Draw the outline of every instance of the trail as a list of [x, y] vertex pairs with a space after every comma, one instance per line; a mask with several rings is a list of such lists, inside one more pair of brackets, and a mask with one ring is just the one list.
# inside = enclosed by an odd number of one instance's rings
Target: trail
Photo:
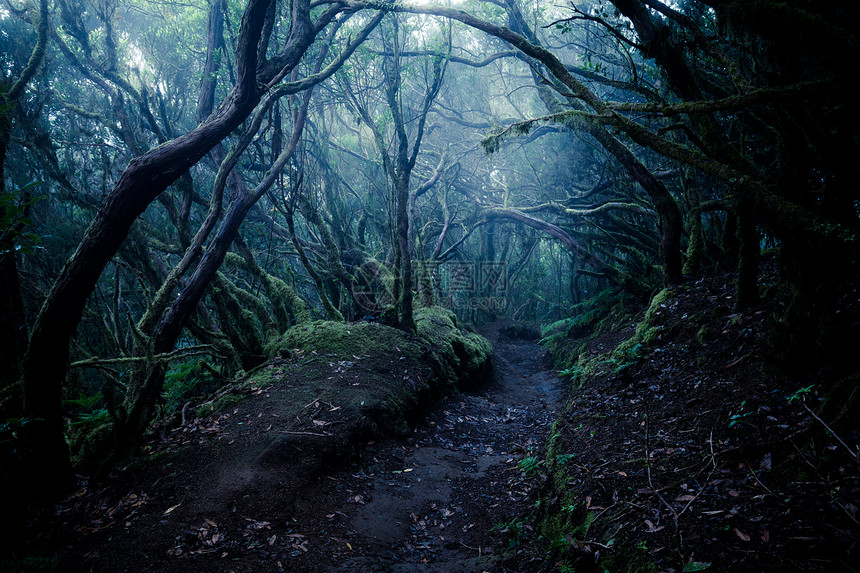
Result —
[[305, 441], [272, 441], [269, 430], [283, 400], [289, 399], [289, 384], [271, 385], [255, 399], [239, 403], [218, 422], [204, 422], [208, 437], [196, 436], [196, 445], [180, 430], [174, 439], [185, 440], [160, 461], [135, 470], [127, 469], [116, 483], [82, 490], [59, 510], [64, 533], [58, 571], [129, 572], [205, 571], [231, 573], [270, 571], [307, 572], [490, 572], [511, 570], [500, 559], [508, 546], [515, 546], [519, 525], [509, 525], [534, 507], [537, 479], [517, 467], [527, 457], [537, 463], [562, 396], [562, 385], [536, 342], [504, 336], [505, 321], [486, 326], [483, 333], [494, 343], [494, 379], [473, 392], [446, 397], [418, 415], [405, 436], [386, 438], [360, 445], [346, 444], [327, 455], [352, 455], [349, 459], [307, 457], [317, 446], [310, 435]]
[[[504, 324], [495, 323], [482, 332], [494, 343], [496, 380], [478, 392], [443, 399], [415, 429], [408, 441], [369, 445], [359, 469], [323, 477], [318, 485], [328, 492], [328, 500], [347, 500], [342, 508], [327, 512], [328, 526], [319, 532], [338, 543], [332, 565], [317, 569], [338, 573], [375, 571], [408, 572], [473, 572], [506, 570], [497, 561], [515, 531], [498, 527], [528, 510], [530, 489], [536, 485], [518, 469], [518, 462], [527, 456], [542, 456], [541, 450], [562, 397], [562, 386], [540, 348], [533, 341], [510, 339], [499, 332]], [[316, 560], [308, 554], [293, 565], [302, 570], [305, 559]]]

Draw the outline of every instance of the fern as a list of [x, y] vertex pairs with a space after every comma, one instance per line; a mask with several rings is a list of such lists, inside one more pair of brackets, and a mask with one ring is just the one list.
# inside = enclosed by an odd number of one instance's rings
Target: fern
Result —
[[609, 317], [614, 315], [614, 310], [624, 303], [625, 293], [617, 288], [610, 288], [599, 292], [592, 297], [574, 305], [570, 308], [571, 316], [556, 321], [544, 327], [541, 332], [542, 336], [540, 343], [550, 354], [556, 362], [560, 362], [563, 366], [568, 367], [575, 363], [578, 354], [585, 341], [596, 329], [600, 329], [601, 323]]

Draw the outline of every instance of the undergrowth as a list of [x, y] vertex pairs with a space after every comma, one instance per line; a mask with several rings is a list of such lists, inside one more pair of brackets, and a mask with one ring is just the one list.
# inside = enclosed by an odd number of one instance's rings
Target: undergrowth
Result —
[[597, 293], [594, 297], [573, 305], [570, 310], [571, 316], [549, 324], [542, 329], [540, 344], [550, 353], [554, 362], [563, 369], [574, 368], [578, 357], [589, 337], [596, 335], [613, 325], [630, 310], [631, 297], [622, 290], [617, 288], [610, 288]]

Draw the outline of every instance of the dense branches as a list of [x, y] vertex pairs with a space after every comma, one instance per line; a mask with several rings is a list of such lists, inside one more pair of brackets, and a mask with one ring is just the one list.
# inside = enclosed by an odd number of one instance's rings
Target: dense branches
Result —
[[[586, 296], [608, 288], [644, 299], [661, 283], [671, 285], [716, 269], [737, 271], [736, 305], [742, 309], [756, 303], [758, 259], [762, 246], [780, 248], [785, 277], [796, 295], [787, 317], [809, 327], [809, 344], [825, 347], [824, 331], [857, 271], [856, 113], [843, 66], [857, 56], [855, 9], [774, 2], [663, 2], [648, 0], [588, 1], [569, 8], [504, 0], [462, 5], [463, 10], [390, 2], [249, 0], [241, 7], [215, 0], [201, 7], [163, 3], [145, 18], [125, 3], [58, 0], [53, 14], [44, 0], [34, 9], [9, 6], [0, 19], [34, 40], [23, 49], [5, 35], [0, 160], [3, 167], [3, 332], [8, 358], [3, 384], [10, 389], [23, 351], [23, 413], [29, 420], [32, 475], [59, 481], [69, 477], [63, 398], [92, 395], [110, 414], [112, 461], [130, 452], [158, 413], [169, 369], [194, 357], [223, 375], [264, 361], [266, 339], [304, 319], [373, 319], [414, 331], [413, 304], [447, 303], [470, 321], [506, 313], [537, 319], [560, 318]], [[792, 41], [801, 28], [821, 46]], [[769, 26], [768, 13], [784, 27]]]

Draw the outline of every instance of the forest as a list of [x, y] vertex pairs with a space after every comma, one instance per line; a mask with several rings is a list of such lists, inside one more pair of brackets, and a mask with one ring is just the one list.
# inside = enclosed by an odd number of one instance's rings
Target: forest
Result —
[[[852, 1], [820, 0], [1, 0], [0, 21], [0, 487], [11, 533], [0, 543], [0, 569], [12, 571], [855, 571], [860, 523], [860, 371], [856, 363], [860, 332], [860, 126], [855, 85], [860, 12]], [[380, 492], [396, 482], [411, 491], [414, 504]]]

